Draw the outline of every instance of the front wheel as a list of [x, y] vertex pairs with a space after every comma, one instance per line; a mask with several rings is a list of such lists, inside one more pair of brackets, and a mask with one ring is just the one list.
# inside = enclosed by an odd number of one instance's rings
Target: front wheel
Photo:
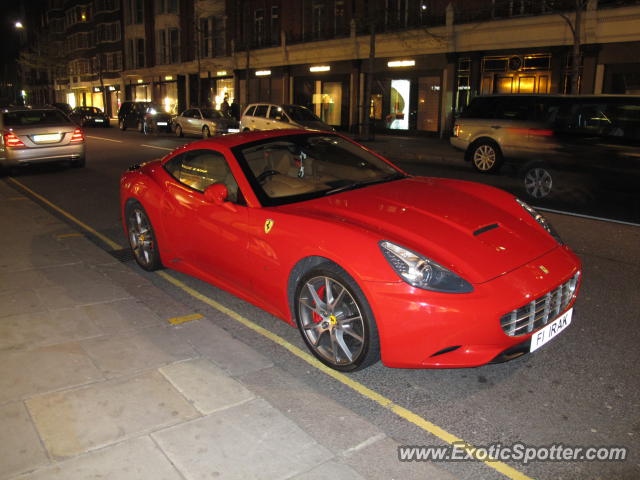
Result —
[[482, 173], [493, 173], [498, 171], [502, 163], [502, 153], [499, 146], [495, 142], [488, 140], [482, 140], [475, 143], [470, 147], [467, 153], [467, 157], [471, 160], [473, 167], [478, 171]]
[[121, 131], [125, 131], [126, 129], [126, 125], [124, 121], [125, 120], [119, 120], [118, 126]]
[[176, 136], [179, 137], [183, 137], [183, 131], [181, 126], [180, 125], [176, 125], [175, 132]]
[[208, 126], [204, 126], [202, 130], [202, 137], [205, 138], [205, 139], [210, 137], [211, 135], [210, 130]]
[[341, 371], [354, 371], [371, 365], [380, 359], [380, 350], [378, 333], [373, 314], [363, 293], [354, 280], [342, 269], [336, 265], [327, 263], [311, 270], [304, 275], [298, 285], [295, 295], [295, 311], [296, 321], [303, 339], [312, 353], [322, 362], [332, 368]]
[[133, 251], [136, 262], [144, 269], [148, 271], [153, 271], [162, 267], [156, 238], [154, 230], [150, 220], [145, 210], [140, 203], [134, 202], [129, 204], [125, 212], [127, 220], [127, 232], [130, 245]]

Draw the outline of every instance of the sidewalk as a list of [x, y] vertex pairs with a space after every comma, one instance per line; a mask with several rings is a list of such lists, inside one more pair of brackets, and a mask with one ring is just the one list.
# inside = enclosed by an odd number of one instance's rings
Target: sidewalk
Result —
[[450, 144], [448, 138], [430, 137], [415, 137], [397, 136], [386, 134], [376, 134], [373, 141], [359, 140], [358, 137], [354, 137], [355, 140], [391, 160], [398, 162], [416, 163], [429, 162], [446, 163], [460, 165], [464, 164], [463, 152], [454, 149]]
[[397, 443], [364, 418], [319, 393], [274, 365], [260, 354], [216, 325], [219, 312], [175, 326], [167, 321], [196, 313], [169, 297], [134, 269], [120, 262], [23, 195], [0, 180], [0, 392], [0, 479], [69, 480], [96, 478], [116, 480], [221, 478], [226, 479], [453, 479], [451, 475], [431, 463], [402, 463], [397, 460]]

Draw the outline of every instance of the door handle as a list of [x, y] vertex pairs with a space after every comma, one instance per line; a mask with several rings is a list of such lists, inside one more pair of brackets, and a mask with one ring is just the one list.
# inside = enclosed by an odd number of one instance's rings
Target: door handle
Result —
[[499, 129], [502, 127], [498, 125], [495, 125], [490, 127], [493, 129]]

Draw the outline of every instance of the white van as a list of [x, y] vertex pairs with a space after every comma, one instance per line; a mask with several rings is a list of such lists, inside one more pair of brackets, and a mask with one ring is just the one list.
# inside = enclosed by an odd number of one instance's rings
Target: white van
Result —
[[335, 129], [324, 122], [306, 107], [295, 105], [280, 105], [264, 103], [255, 103], [247, 106], [240, 120], [240, 130], [245, 131], [279, 129], [311, 129], [332, 131]]

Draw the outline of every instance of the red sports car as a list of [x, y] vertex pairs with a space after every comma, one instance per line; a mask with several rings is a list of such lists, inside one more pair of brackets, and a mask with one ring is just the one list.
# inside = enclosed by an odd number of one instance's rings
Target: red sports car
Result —
[[201, 279], [237, 295], [297, 327], [312, 353], [325, 364], [342, 371], [357, 370], [380, 360], [389, 367], [426, 368], [468, 367], [511, 359], [540, 347], [569, 325], [580, 282], [581, 263], [540, 214], [508, 193], [488, 186], [463, 181], [409, 176], [375, 153], [336, 133], [283, 130], [237, 134], [194, 142], [172, 152], [163, 159], [130, 168], [121, 178], [121, 203], [123, 223], [137, 262], [147, 271], [166, 266]]

